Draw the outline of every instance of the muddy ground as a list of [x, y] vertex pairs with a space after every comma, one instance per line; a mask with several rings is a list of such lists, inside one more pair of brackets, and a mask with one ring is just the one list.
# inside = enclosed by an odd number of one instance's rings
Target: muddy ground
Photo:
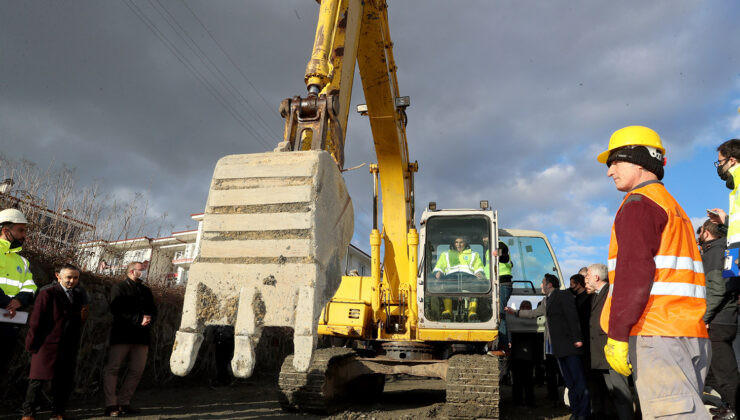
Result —
[[[266, 379], [239, 381], [228, 387], [197, 386], [165, 389], [140, 389], [135, 398], [134, 405], [142, 410], [140, 415], [124, 417], [128, 419], [153, 420], [249, 419], [281, 419], [380, 420], [445, 418], [444, 401], [445, 397], [444, 384], [441, 380], [404, 377], [389, 378], [380, 401], [358, 405], [352, 405], [350, 409], [328, 416], [323, 416], [283, 412], [278, 403], [278, 393], [275, 381]], [[553, 408], [545, 398], [545, 386], [536, 387], [536, 394], [539, 404], [537, 408], [511, 407], [511, 387], [503, 386], [501, 390], [501, 419], [533, 420], [548, 419], [569, 419], [568, 409], [563, 407]], [[68, 413], [78, 419], [103, 419], [102, 400], [72, 400]], [[16, 407], [0, 406], [0, 419], [17, 419], [21, 417]], [[50, 412], [42, 411], [37, 419], [49, 419]]]

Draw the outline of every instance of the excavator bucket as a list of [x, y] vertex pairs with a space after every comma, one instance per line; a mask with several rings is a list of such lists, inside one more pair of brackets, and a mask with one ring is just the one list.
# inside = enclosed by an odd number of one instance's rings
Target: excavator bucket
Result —
[[170, 362], [172, 372], [183, 377], [192, 369], [207, 325], [233, 325], [235, 329], [235, 349], [231, 368], [237, 377], [250, 377], [254, 368], [256, 347], [263, 327], [284, 326], [293, 327], [295, 353], [293, 364], [296, 370], [304, 372], [308, 369], [316, 343], [316, 329], [321, 310], [334, 294], [343, 275], [342, 262], [353, 233], [353, 207], [341, 174], [330, 154], [324, 151], [295, 152], [231, 155], [220, 159], [215, 168], [202, 225], [200, 252], [190, 269], [180, 328], [176, 335]]

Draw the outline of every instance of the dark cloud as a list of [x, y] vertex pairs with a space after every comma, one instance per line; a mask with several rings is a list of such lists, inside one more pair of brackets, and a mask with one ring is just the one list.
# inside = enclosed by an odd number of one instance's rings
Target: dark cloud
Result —
[[[637, 122], [655, 127], [671, 147], [668, 155], [685, 159], [717, 109], [737, 92], [740, 31], [733, 18], [740, 12], [737, 2], [698, 3], [691, 1], [622, 2], [562, 1], [456, 1], [405, 0], [388, 2], [401, 95], [410, 95], [408, 136], [412, 159], [420, 162], [417, 184], [418, 209], [431, 199], [449, 207], [474, 207], [482, 197], [497, 203], [502, 218], [513, 226], [539, 219], [541, 226], [573, 212], [572, 200], [583, 200], [594, 209], [616, 205], [602, 166], [594, 163], [593, 153], [604, 149], [612, 130]], [[310, 54], [318, 6], [312, 1], [117, 1], [12, 1], [0, 2], [0, 145], [8, 157], [26, 157], [43, 165], [53, 161], [75, 167], [81, 183], [97, 180], [110, 192], [149, 191], [153, 210], [168, 213], [178, 228], [190, 223], [187, 214], [202, 211], [215, 161], [226, 154], [264, 152], [281, 139], [282, 123], [276, 112], [281, 98], [304, 94], [303, 73]], [[375, 160], [368, 121], [351, 112], [347, 137], [347, 167]], [[371, 179], [366, 167], [346, 174], [358, 217], [358, 236], [365, 239], [371, 220]], [[352, 104], [363, 103], [357, 76]], [[186, 30], [181, 38], [167, 21]], [[575, 226], [578, 218], [568, 217], [565, 229]], [[588, 186], [588, 198], [576, 194]], [[584, 178], [594, 181], [585, 186], [578, 183]]]

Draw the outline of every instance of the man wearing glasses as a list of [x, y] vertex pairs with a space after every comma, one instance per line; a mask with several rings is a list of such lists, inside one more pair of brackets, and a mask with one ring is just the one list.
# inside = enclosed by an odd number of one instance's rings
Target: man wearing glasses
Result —
[[[727, 248], [732, 254], [731, 250], [740, 248], [740, 164], [740, 139], [730, 139], [721, 144], [717, 149], [718, 153], [718, 159], [714, 164], [717, 170], [717, 174], [725, 183], [726, 187], [730, 190], [729, 197], [729, 218], [723, 209], [717, 208], [708, 211], [708, 216], [712, 222], [718, 224], [722, 233], [726, 232], [727, 238]], [[726, 286], [728, 291], [735, 292], [740, 291], [740, 277], [727, 277], [727, 282]], [[738, 266], [732, 268], [737, 272]], [[725, 267], [726, 270], [731, 267]]]

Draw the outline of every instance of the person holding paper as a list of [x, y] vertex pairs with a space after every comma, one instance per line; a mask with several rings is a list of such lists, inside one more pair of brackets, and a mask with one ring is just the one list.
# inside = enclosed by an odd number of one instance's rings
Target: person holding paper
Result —
[[23, 213], [16, 209], [5, 209], [0, 212], [0, 292], [0, 308], [4, 309], [0, 319], [0, 372], [7, 372], [8, 365], [13, 355], [20, 329], [21, 324], [13, 322], [18, 310], [23, 309], [32, 303], [37, 288], [33, 280], [28, 260], [18, 254], [25, 240], [28, 222]]

